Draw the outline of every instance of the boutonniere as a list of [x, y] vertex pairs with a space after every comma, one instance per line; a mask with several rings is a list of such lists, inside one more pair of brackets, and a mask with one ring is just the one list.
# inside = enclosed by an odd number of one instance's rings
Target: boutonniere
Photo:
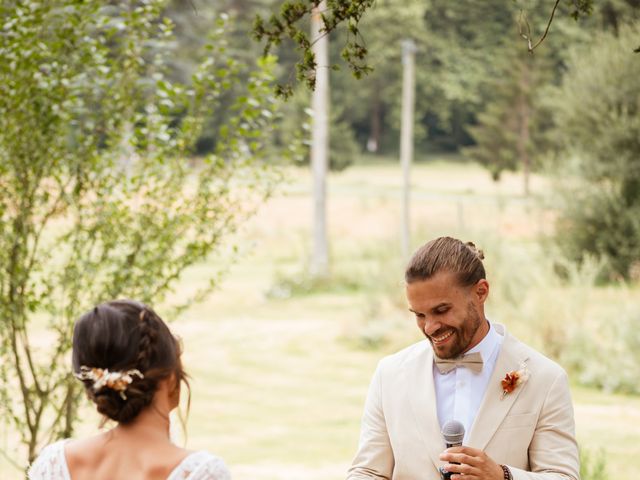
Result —
[[525, 383], [529, 378], [530, 374], [525, 364], [524, 363], [520, 365], [520, 369], [508, 372], [502, 380], [501, 383], [503, 391], [502, 395], [501, 400], [508, 394], [512, 392], [519, 386]]

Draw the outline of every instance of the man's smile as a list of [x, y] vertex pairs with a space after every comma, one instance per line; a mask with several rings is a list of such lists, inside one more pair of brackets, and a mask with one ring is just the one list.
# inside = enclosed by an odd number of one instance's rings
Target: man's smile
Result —
[[439, 336], [430, 336], [431, 340], [436, 344], [440, 344], [443, 343], [451, 337], [455, 332], [456, 331], [452, 329]]

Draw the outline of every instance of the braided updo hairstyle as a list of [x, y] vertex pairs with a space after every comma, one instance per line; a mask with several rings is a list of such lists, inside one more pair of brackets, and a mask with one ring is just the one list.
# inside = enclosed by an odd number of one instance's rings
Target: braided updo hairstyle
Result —
[[174, 375], [176, 392], [182, 381], [188, 386], [187, 377], [180, 360], [181, 350], [178, 339], [172, 334], [163, 320], [149, 307], [139, 302], [131, 300], [118, 300], [101, 304], [81, 316], [74, 325], [72, 363], [74, 373], [79, 374], [82, 366], [92, 368], [107, 369], [111, 372], [138, 369], [145, 378], [134, 377], [126, 389], [125, 399], [118, 391], [106, 386], [95, 391], [93, 381], [89, 379], [83, 380], [88, 397], [95, 403], [99, 412], [109, 418], [123, 424], [130, 422], [145, 408], [151, 404], [160, 381]]

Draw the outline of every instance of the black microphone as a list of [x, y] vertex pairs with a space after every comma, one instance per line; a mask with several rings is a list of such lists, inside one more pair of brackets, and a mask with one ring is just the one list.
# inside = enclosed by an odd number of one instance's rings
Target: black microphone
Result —
[[[460, 422], [455, 420], [448, 420], [443, 426], [441, 432], [445, 440], [446, 446], [448, 448], [462, 446], [462, 444], [465, 433], [464, 425]], [[443, 467], [439, 468], [442, 480], [450, 480], [450, 478], [453, 473], [444, 471]], [[458, 462], [450, 462], [454, 464]]]

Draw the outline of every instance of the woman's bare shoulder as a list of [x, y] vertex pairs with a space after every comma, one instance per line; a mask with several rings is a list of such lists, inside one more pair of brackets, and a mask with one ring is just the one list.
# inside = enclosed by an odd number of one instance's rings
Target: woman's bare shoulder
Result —
[[72, 457], [85, 457], [88, 453], [97, 452], [103, 448], [105, 448], [109, 442], [109, 432], [103, 432], [95, 435], [83, 438], [76, 438], [68, 439], [65, 443], [65, 454], [67, 458]]
[[70, 472], [80, 474], [79, 478], [86, 472], [92, 472], [106, 470], [111, 471], [120, 470], [140, 472], [147, 472], [147, 478], [167, 478], [174, 469], [184, 460], [190, 456], [193, 452], [177, 446], [168, 442], [141, 442], [133, 441], [130, 437], [126, 439], [115, 437], [106, 432], [89, 438], [69, 440], [65, 446], [65, 455]]

